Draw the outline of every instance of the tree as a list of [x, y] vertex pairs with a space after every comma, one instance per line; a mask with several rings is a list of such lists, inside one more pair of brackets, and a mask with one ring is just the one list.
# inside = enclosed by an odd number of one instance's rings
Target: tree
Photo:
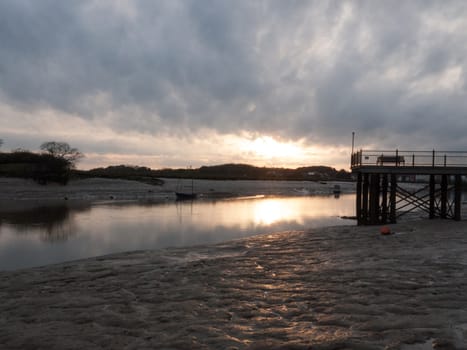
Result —
[[75, 166], [77, 161], [78, 161], [85, 156], [77, 149], [70, 147], [69, 143], [63, 142], [48, 141], [50, 142], [44, 142], [40, 147], [41, 150], [46, 152], [54, 157], [64, 160], [68, 163], [69, 167], [72, 168]]

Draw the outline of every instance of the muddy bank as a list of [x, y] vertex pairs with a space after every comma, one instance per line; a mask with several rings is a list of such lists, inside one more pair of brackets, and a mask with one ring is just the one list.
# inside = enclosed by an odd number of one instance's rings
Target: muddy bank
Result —
[[419, 221], [391, 226], [396, 235], [381, 236], [376, 227], [335, 227], [303, 232], [290, 232], [255, 237], [212, 246], [119, 254], [40, 268], [0, 273], [0, 342], [2, 349], [317, 349], [465, 349], [467, 342], [467, 229], [465, 222]]
[[[40, 185], [31, 180], [12, 178], [0, 178], [0, 207], [5, 207], [41, 204], [49, 204], [53, 205], [66, 202], [89, 202], [105, 200], [134, 200], [171, 201], [175, 200], [175, 191], [184, 192], [191, 191], [191, 180], [165, 179], [163, 186], [156, 186], [134, 181], [111, 179], [94, 178], [70, 181], [66, 186], [56, 184]], [[333, 194], [334, 185], [338, 185], [343, 193], [353, 193], [355, 189], [355, 183], [335, 182], [324, 183], [305, 181], [230, 181], [194, 180], [194, 190], [201, 198], [219, 198], [241, 196], [263, 195], [282, 196], [293, 196], [323, 194]]]

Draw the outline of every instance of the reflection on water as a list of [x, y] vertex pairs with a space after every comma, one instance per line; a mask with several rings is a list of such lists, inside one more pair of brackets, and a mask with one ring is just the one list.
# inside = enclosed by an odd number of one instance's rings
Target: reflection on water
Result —
[[326, 196], [278, 198], [260, 197], [239, 198], [219, 201], [203, 201], [164, 203], [166, 204], [109, 202], [95, 205], [40, 207], [16, 212], [0, 212], [0, 270], [41, 265], [130, 250], [153, 249], [219, 242], [258, 234], [288, 230], [297, 230], [321, 226], [351, 224], [355, 222], [340, 219], [339, 216], [351, 216], [354, 211], [354, 195], [344, 195], [337, 198]]
[[91, 206], [89, 205], [85, 207], [81, 206], [77, 206], [72, 209], [65, 205], [58, 206], [44, 206], [32, 208], [22, 211], [4, 212], [0, 212], [0, 227], [3, 225], [9, 225], [13, 226], [18, 234], [27, 234], [31, 233], [38, 234], [41, 240], [45, 241], [54, 242], [67, 240], [69, 236], [76, 234], [76, 226], [73, 218], [74, 214], [86, 210], [90, 210]]

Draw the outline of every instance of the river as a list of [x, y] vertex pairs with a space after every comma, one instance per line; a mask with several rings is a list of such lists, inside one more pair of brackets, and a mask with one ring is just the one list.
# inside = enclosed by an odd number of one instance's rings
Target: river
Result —
[[8, 212], [0, 212], [0, 270], [9, 270], [50, 264], [133, 250], [161, 249], [171, 247], [182, 247], [220, 242], [254, 235], [291, 230], [303, 230], [315, 227], [338, 225], [353, 225], [356, 221], [341, 219], [340, 216], [354, 216], [354, 206], [355, 194], [337, 196], [306, 196], [284, 197], [257, 196], [218, 200], [203, 200], [184, 202], [151, 203], [112, 201], [74, 205], [46, 206]]

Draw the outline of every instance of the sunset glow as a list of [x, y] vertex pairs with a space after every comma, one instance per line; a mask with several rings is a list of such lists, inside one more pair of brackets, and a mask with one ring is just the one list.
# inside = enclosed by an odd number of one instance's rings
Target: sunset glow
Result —
[[285, 142], [280, 142], [269, 136], [263, 136], [250, 141], [244, 141], [243, 150], [250, 151], [256, 156], [262, 158], [266, 160], [280, 159], [284, 158], [301, 159], [305, 157], [305, 151], [303, 147], [301, 147], [299, 143]]
[[95, 1], [84, 0], [59, 6], [32, 1], [0, 1], [0, 23], [5, 23], [2, 39], [0, 102], [2, 153], [20, 148], [36, 151], [44, 141], [65, 141], [86, 155], [77, 166], [82, 169], [119, 164], [139, 165], [154, 168], [174, 168], [232, 163], [241, 163], [259, 166], [293, 168], [320, 165], [349, 169], [351, 133], [356, 132], [355, 147], [385, 149], [465, 149], [467, 128], [465, 88], [466, 80], [465, 43], [467, 39], [466, 7], [432, 2], [421, 7], [414, 1], [395, 7], [390, 3], [330, 2], [215, 2], [207, 6], [189, 2], [104, 1], [98, 6]]

